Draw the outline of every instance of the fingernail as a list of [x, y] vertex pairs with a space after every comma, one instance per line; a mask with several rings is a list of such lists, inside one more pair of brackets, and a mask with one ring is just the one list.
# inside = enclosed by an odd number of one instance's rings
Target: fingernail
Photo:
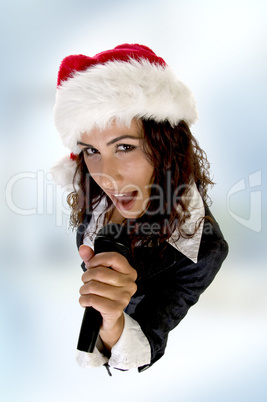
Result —
[[82, 247], [86, 247], [86, 245], [82, 244], [81, 246], [80, 244], [79, 251]]

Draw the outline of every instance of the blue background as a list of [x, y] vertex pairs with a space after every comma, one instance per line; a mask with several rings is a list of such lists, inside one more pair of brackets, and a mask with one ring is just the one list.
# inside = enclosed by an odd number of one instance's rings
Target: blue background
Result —
[[[0, 352], [0, 397], [2, 402], [90, 401], [94, 400], [127, 401], [207, 402], [212, 401], [245, 402], [266, 400], [267, 347], [266, 242], [266, 141], [267, 2], [262, 0], [198, 0], [74, 1], [64, 0], [12, 1], [1, 3], [0, 17], [1, 25], [1, 104], [1, 217]], [[195, 93], [200, 119], [193, 128], [193, 133], [207, 153], [216, 186], [209, 192], [213, 202], [212, 209], [230, 245], [230, 254], [217, 278], [184, 320], [170, 335], [166, 355], [152, 368], [139, 375], [135, 370], [123, 373], [113, 370], [113, 378], [108, 377], [104, 369], [83, 370], [75, 362], [75, 350], [83, 312], [78, 303], [81, 271], [73, 233], [68, 229], [68, 210], [62, 192], [52, 183], [49, 170], [56, 160], [65, 153], [53, 124], [53, 109], [58, 67], [65, 55], [81, 53], [92, 55], [125, 42], [146, 44], [165, 59], [177, 74]]]

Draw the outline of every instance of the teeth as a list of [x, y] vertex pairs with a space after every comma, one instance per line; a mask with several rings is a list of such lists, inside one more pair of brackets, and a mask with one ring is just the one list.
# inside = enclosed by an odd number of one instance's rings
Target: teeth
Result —
[[127, 196], [127, 194], [114, 194], [114, 197], [118, 198], [122, 198]]

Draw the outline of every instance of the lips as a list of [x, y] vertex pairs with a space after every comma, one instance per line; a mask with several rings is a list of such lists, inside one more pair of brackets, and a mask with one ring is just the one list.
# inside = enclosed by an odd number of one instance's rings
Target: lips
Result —
[[122, 194], [118, 193], [114, 194], [110, 194], [110, 196], [117, 209], [124, 210], [128, 210], [132, 208], [133, 206], [138, 193], [137, 191], [134, 191], [125, 193]]

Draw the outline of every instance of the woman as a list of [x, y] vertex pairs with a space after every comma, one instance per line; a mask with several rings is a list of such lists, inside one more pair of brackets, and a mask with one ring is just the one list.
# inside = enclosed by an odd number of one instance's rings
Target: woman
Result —
[[[63, 142], [71, 151], [71, 157], [62, 159], [52, 170], [56, 181], [63, 185], [73, 183], [74, 189], [67, 199], [71, 208], [71, 223], [77, 230], [77, 243], [85, 272], [82, 277], [83, 284], [80, 289], [80, 304], [84, 307], [91, 307], [100, 312], [103, 319], [96, 348], [93, 353], [78, 352], [77, 358], [80, 365], [84, 367], [107, 365], [123, 370], [135, 368], [141, 371], [155, 363], [164, 353], [169, 333], [181, 320], [214, 278], [227, 254], [228, 248], [218, 225], [207, 207], [207, 186], [212, 183], [209, 177], [208, 164], [205, 154], [198, 145], [189, 128], [198, 118], [193, 94], [173, 73], [167, 64], [150, 49], [141, 45], [125, 44], [98, 54], [92, 58], [82, 55], [67, 56], [60, 65], [55, 110], [55, 122]], [[131, 245], [129, 259], [115, 252], [105, 252], [94, 255], [94, 241], [97, 231], [110, 221], [126, 227]]]

